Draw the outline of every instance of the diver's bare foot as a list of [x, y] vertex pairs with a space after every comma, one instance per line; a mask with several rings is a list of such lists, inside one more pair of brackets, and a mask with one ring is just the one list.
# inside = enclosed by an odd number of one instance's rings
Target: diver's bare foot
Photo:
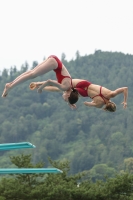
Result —
[[31, 84], [30, 82], [29, 88], [32, 90], [39, 88], [40, 84], [41, 85], [43, 84], [36, 82], [32, 82]]
[[32, 83], [30, 83], [29, 87], [32, 91], [33, 90], [36, 88], [36, 85], [33, 81]]
[[3, 92], [2, 97], [6, 97], [8, 94], [10, 87], [10, 83], [7, 83], [5, 86], [5, 88]]
[[33, 83], [30, 83], [29, 87], [32, 91], [33, 90], [39, 87], [39, 84], [36, 82], [31, 82]]

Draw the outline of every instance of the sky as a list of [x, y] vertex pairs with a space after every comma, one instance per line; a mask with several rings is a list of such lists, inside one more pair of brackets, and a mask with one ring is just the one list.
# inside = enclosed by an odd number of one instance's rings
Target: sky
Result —
[[42, 62], [44, 57], [48, 57], [49, 55], [53, 54], [61, 58], [61, 54], [64, 52], [68, 61], [75, 58], [75, 54], [77, 50], [79, 51], [81, 56], [92, 54], [99, 49], [103, 51], [122, 52], [126, 54], [133, 54], [133, 0], [0, 0], [0, 72], [5, 68], [10, 70], [10, 67], [16, 65], [18, 70], [24, 62], [28, 62], [31, 67], [33, 61]]

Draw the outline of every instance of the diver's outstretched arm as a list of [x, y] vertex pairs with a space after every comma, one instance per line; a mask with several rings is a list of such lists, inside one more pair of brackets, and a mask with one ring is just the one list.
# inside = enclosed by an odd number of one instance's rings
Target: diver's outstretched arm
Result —
[[94, 101], [90, 102], [84, 102], [84, 105], [90, 107], [94, 107], [99, 108], [103, 107], [101, 105], [97, 105]]
[[110, 97], [111, 95], [111, 99], [112, 98], [122, 93], [123, 93], [124, 97], [124, 99], [122, 103], [123, 104], [123, 108], [126, 108], [127, 106], [128, 90], [128, 87], [121, 87], [123, 88], [119, 88], [114, 91], [112, 91]]

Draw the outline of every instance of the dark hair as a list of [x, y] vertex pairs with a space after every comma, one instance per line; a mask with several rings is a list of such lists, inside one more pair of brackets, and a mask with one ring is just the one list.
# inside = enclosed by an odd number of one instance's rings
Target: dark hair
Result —
[[108, 102], [103, 109], [106, 111], [113, 112], [117, 111], [116, 110], [116, 104], [113, 102]]
[[69, 103], [71, 104], [75, 104], [78, 100], [78, 91], [75, 89], [73, 87], [69, 97], [68, 98]]

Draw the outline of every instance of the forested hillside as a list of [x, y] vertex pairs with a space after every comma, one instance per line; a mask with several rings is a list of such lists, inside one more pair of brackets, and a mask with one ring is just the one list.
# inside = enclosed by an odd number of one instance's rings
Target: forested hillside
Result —
[[[44, 92], [40, 95], [35, 91], [29, 91], [29, 84], [32, 80], [22, 84], [13, 89], [6, 98], [0, 98], [0, 143], [6, 143], [28, 141], [36, 145], [36, 150], [28, 150], [30, 154], [31, 152], [34, 162], [44, 161], [48, 166], [48, 156], [55, 160], [61, 160], [68, 159], [72, 165], [70, 171], [72, 174], [86, 170], [90, 170], [92, 177], [101, 178], [104, 173], [108, 174], [109, 176], [116, 171], [124, 170], [128, 163], [132, 162], [133, 152], [133, 94], [132, 90], [133, 86], [133, 55], [126, 55], [122, 53], [114, 52], [103, 52], [99, 50], [94, 53], [95, 54], [87, 55], [81, 57], [78, 51], [76, 53], [76, 59], [68, 62], [65, 58], [65, 54], [62, 54], [62, 60], [73, 78], [77, 78], [86, 79], [96, 84], [102, 85], [112, 90], [119, 87], [128, 86], [129, 90], [128, 102], [128, 106], [125, 111], [120, 103], [123, 101], [123, 95], [120, 95], [113, 100], [117, 105], [117, 111], [114, 113], [105, 112], [100, 109], [84, 107], [83, 103], [87, 98], [81, 98], [77, 104], [78, 110], [71, 110], [63, 100], [61, 93]], [[23, 64], [20, 71], [13, 65], [10, 70], [4, 69], [2, 72], [0, 78], [0, 93], [2, 94], [5, 83], [11, 81], [20, 74], [35, 67], [37, 65], [37, 61], [33, 61], [33, 65], [29, 67], [28, 63]], [[27, 153], [26, 149], [17, 151], [0, 152], [1, 157], [0, 162], [0, 167], [8, 167], [12, 164], [9, 161], [9, 155], [15, 155], [19, 153]], [[55, 79], [54, 71], [37, 78], [33, 81], [42, 81], [50, 78]]]

